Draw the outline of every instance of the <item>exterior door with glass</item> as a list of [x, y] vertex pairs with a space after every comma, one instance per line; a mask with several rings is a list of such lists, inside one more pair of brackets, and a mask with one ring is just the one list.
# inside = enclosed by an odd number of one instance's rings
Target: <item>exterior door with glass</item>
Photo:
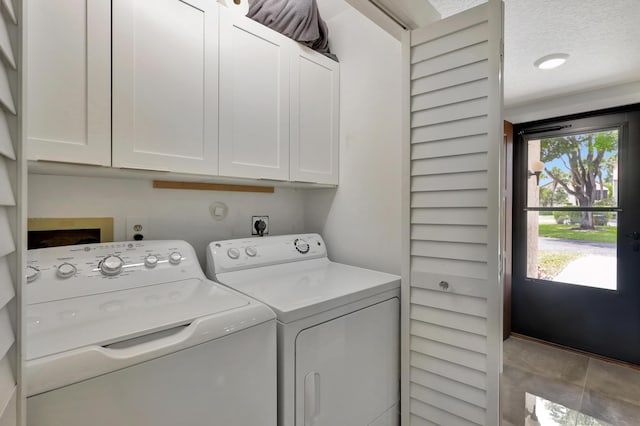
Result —
[[640, 365], [640, 280], [637, 273], [640, 253], [640, 170], [637, 166], [640, 155], [640, 105], [601, 113], [533, 123], [516, 126], [514, 185], [513, 327], [514, 332], [588, 352]]

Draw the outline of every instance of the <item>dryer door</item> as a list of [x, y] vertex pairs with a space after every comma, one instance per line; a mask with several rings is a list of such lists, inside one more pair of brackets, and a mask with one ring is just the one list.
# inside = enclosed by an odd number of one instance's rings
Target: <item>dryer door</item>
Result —
[[398, 415], [389, 416], [388, 410], [395, 406], [399, 397], [399, 300], [394, 298], [302, 331], [296, 339], [296, 426], [370, 425], [383, 415], [391, 419], [389, 426], [398, 424]]

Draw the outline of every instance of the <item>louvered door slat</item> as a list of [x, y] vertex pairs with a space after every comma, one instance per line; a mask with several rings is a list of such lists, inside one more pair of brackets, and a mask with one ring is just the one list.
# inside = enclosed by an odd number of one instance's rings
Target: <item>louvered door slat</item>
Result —
[[16, 158], [8, 123], [5, 114], [0, 114], [0, 155], [1, 155], [9, 159], [15, 160]]
[[15, 426], [18, 424], [17, 419], [17, 389], [18, 388], [14, 387], [13, 392], [9, 400], [5, 402], [1, 400], [0, 404], [4, 403], [4, 405], [0, 407], [0, 426]]
[[439, 73], [455, 68], [484, 61], [488, 54], [488, 43], [485, 41], [453, 51], [447, 53], [436, 57], [423, 60], [412, 65], [412, 78], [416, 79], [427, 76]]
[[486, 171], [487, 153], [469, 153], [443, 158], [423, 158], [412, 161], [412, 176], [425, 175], [431, 175], [435, 174], [440, 175], [452, 173], [477, 172]]
[[421, 110], [412, 114], [412, 127], [426, 126], [445, 121], [453, 121], [480, 116], [485, 115], [487, 110], [487, 99], [484, 97], [468, 101], [456, 103], [433, 108], [426, 110]]
[[[416, 58], [429, 58], [449, 53], [468, 46], [477, 44], [479, 40], [486, 40], [488, 26], [487, 21], [455, 32], [444, 37], [432, 40], [428, 43], [420, 43], [418, 38], [414, 36], [414, 42], [417, 43], [413, 49], [413, 52]], [[412, 64], [416, 62], [412, 59]]]
[[477, 172], [465, 172], [433, 175], [415, 176], [412, 180], [411, 185], [411, 191], [438, 191], [449, 190], [472, 189], [481, 189], [486, 188], [488, 183], [486, 170]]
[[10, 66], [15, 69], [16, 65], [12, 47], [10, 41], [9, 37], [7, 24], [4, 20], [0, 20], [0, 50], [2, 53], [2, 55]]
[[451, 327], [446, 326], [444, 327], [426, 322], [418, 321], [412, 321], [411, 326], [411, 331], [412, 335], [425, 338], [430, 338], [444, 344], [454, 346], [483, 354], [487, 352], [486, 340], [485, 336], [461, 331]]
[[13, 5], [12, 0], [2, 0], [3, 11], [9, 18], [13, 24], [17, 24], [17, 21], [15, 11]]
[[438, 391], [412, 383], [411, 388], [411, 397], [425, 402], [435, 407], [449, 407], [465, 420], [469, 421], [475, 424], [482, 424], [484, 417], [484, 409], [463, 401], [455, 397], [450, 396]]
[[481, 317], [470, 315], [463, 315], [459, 312], [453, 312], [442, 309], [414, 304], [410, 310], [410, 319], [427, 323], [439, 325], [483, 336], [487, 335], [486, 325], [486, 321]]
[[6, 66], [3, 63], [0, 67], [0, 102], [10, 113], [15, 114], [16, 112], [13, 97], [10, 86], [9, 78], [7, 72]]
[[484, 61], [472, 64], [443, 73], [417, 79], [412, 82], [412, 95], [415, 95], [453, 87], [474, 81], [488, 78], [489, 70], [488, 62]]
[[426, 142], [438, 140], [445, 140], [487, 133], [488, 129], [488, 121], [485, 115], [466, 119], [446, 122], [419, 127], [414, 128], [412, 132], [412, 140], [415, 142]]
[[461, 209], [453, 208], [431, 209], [425, 209], [413, 208], [411, 212], [411, 224], [431, 224], [454, 225], [478, 225], [485, 226], [487, 222], [487, 213], [486, 208], [469, 208]]
[[[426, 418], [434, 419], [438, 425], [455, 426], [476, 426], [479, 424], [467, 420], [454, 414], [447, 410], [441, 409], [444, 405], [437, 406], [428, 404], [417, 398], [411, 398], [411, 406], [412, 412], [414, 412], [421, 417]], [[455, 410], [450, 407], [451, 412]]]
[[[411, 102], [411, 111], [417, 111], [444, 105], [448, 105], [488, 96], [488, 80], [482, 79], [460, 84], [456, 86], [444, 88], [436, 93], [432, 93], [418, 94], [412, 97]], [[437, 96], [432, 95], [437, 94]]]
[[447, 225], [446, 226], [438, 225], [427, 224], [423, 225], [413, 225], [411, 228], [411, 238], [417, 240], [436, 241], [457, 242], [480, 243], [487, 243], [487, 233], [486, 226]]
[[[442, 376], [475, 389], [484, 390], [487, 384], [486, 376], [483, 372], [455, 364], [443, 359], [436, 358], [412, 350], [411, 355], [411, 366]], [[462, 395], [456, 395], [459, 397], [465, 397]]]
[[485, 153], [488, 148], [488, 141], [485, 135], [476, 135], [467, 137], [450, 140], [446, 140], [422, 143], [416, 143], [411, 146], [411, 159], [415, 160], [420, 159], [429, 158], [446, 157], [460, 155], [479, 153]]
[[402, 425], [499, 425], [498, 384], [501, 345], [499, 260], [500, 162], [502, 135], [502, 100], [501, 71], [502, 3], [498, 0], [489, 2], [411, 33], [407, 40], [405, 74], [409, 81], [404, 87], [408, 91], [406, 169], [405, 210], [410, 223], [405, 225], [405, 278], [409, 287], [403, 317], [406, 359], [411, 366], [403, 382], [404, 402], [409, 408]]
[[425, 371], [418, 368], [412, 368], [411, 372], [412, 376], [412, 382], [431, 389], [435, 389], [449, 396], [457, 397], [464, 394], [464, 399], [470, 403], [479, 407], [484, 407], [487, 402], [485, 392], [479, 389], [470, 387], [442, 376]]
[[15, 200], [9, 177], [9, 173], [7, 167], [5, 159], [0, 155], [0, 206], [11, 206], [15, 205]]

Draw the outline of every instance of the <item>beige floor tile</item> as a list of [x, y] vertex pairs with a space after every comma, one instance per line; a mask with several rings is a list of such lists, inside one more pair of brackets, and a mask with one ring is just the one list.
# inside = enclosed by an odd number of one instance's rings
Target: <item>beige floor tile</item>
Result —
[[582, 413], [580, 413], [577, 419], [576, 426], [616, 426], [602, 420], [596, 419], [595, 418]]
[[[586, 381], [586, 389], [595, 391], [601, 394], [633, 404], [640, 405], [640, 371], [623, 366], [591, 358]], [[637, 423], [640, 424], [640, 418]]]
[[621, 400], [615, 399], [591, 390], [586, 390], [584, 394], [580, 412], [616, 426], [636, 426], [640, 425], [640, 405], [631, 404]]
[[514, 424], [522, 424], [526, 415], [525, 410], [525, 394], [529, 393], [560, 404], [568, 408], [576, 410], [580, 408], [582, 393], [582, 387], [571, 383], [542, 376], [507, 365], [505, 365], [503, 374], [501, 380], [501, 399], [503, 414], [503, 419]]
[[588, 366], [589, 358], [583, 355], [563, 350], [549, 346], [526, 340], [512, 337], [504, 342], [504, 361], [505, 365], [513, 366], [518, 368], [540, 376], [571, 383], [580, 386], [584, 385]]

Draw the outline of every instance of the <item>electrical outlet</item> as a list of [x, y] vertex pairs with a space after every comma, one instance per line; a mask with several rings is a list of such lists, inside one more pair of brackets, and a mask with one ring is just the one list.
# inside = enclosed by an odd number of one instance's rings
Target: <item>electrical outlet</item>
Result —
[[126, 240], [129, 241], [149, 239], [149, 235], [148, 218], [144, 217], [126, 217]]
[[[269, 234], [269, 216], [252, 216], [251, 225], [251, 235], [257, 236], [258, 235], [263, 236]], [[264, 223], [264, 225], [261, 224]]]

